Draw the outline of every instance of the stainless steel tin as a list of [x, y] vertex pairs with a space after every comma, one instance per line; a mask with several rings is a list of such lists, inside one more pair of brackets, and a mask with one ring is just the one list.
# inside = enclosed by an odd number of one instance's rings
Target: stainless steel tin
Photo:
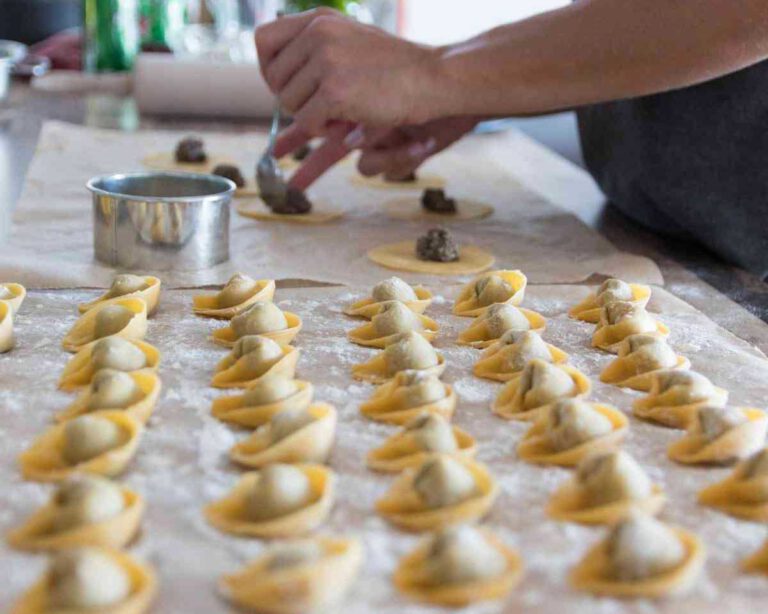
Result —
[[231, 181], [220, 176], [173, 172], [148, 172], [94, 177], [86, 184], [92, 194], [94, 231], [94, 249], [96, 260], [114, 267], [147, 271], [178, 270], [199, 270], [227, 261], [229, 257], [230, 204], [236, 185]]
[[12, 64], [12, 59], [10, 53], [0, 48], [0, 101], [4, 100], [8, 97], [10, 89], [10, 83]]

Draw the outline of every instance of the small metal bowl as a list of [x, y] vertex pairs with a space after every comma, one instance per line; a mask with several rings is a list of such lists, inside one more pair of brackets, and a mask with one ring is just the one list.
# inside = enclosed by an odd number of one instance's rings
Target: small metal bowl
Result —
[[172, 172], [149, 172], [98, 176], [89, 181], [86, 186], [92, 194], [94, 229], [94, 252], [97, 260], [113, 267], [146, 271], [177, 270], [199, 270], [227, 261], [229, 257], [230, 204], [236, 185], [226, 178], [212, 175]]

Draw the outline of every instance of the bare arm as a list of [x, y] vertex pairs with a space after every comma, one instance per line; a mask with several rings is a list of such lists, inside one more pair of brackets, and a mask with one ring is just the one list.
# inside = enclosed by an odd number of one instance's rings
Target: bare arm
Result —
[[439, 66], [449, 91], [469, 93], [450, 102], [464, 113], [510, 115], [539, 113], [598, 102], [639, 96], [687, 86], [723, 75], [768, 58], [768, 3], [761, 0], [583, 0], [567, 7], [494, 29], [468, 41], [441, 49]]

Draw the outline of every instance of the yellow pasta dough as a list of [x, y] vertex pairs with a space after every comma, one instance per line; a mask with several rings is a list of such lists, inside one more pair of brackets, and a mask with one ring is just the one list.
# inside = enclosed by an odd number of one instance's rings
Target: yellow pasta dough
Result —
[[555, 364], [564, 364], [568, 359], [568, 355], [557, 347], [544, 342], [539, 334], [533, 331], [510, 331], [502, 336], [498, 341], [487, 348], [473, 367], [473, 373], [478, 377], [495, 381], [508, 382], [521, 376], [526, 365], [533, 359], [538, 359]]
[[228, 326], [214, 331], [212, 335], [213, 342], [226, 347], [233, 347], [240, 338], [249, 335], [261, 335], [282, 344], [289, 344], [296, 336], [300, 330], [302, 325], [301, 319], [295, 314], [281, 311], [272, 301], [256, 301], [251, 304], [246, 311], [232, 318]]
[[332, 406], [324, 403], [317, 403], [306, 407], [299, 407], [282, 411], [272, 416], [270, 421], [256, 430], [250, 437], [234, 445], [230, 452], [230, 458], [240, 465], [253, 468], [260, 468], [271, 463], [325, 463], [333, 445], [337, 420], [337, 412]]
[[622, 412], [608, 405], [587, 402], [575, 399], [568, 399], [557, 402], [546, 410], [531, 427], [518, 446], [517, 453], [521, 459], [531, 463], [557, 465], [569, 467], [577, 465], [583, 458], [594, 453], [614, 450], [619, 447], [628, 429], [628, 420]]
[[7, 283], [0, 283], [0, 300], [8, 303], [13, 314], [17, 313], [25, 299], [26, 295], [26, 289], [23, 285], [16, 283], [9, 282]]
[[76, 473], [86, 473], [107, 476], [116, 476], [124, 470], [136, 452], [143, 430], [141, 423], [123, 411], [112, 411], [106, 410], [78, 417], [52, 427], [32, 443], [30, 447], [19, 456], [19, 465], [25, 479], [46, 482], [56, 482], [66, 479]]
[[448, 420], [438, 414], [426, 412], [417, 416], [404, 425], [403, 430], [386, 439], [382, 445], [369, 452], [366, 458], [367, 466], [375, 471], [398, 472], [409, 467], [420, 466], [433, 453], [442, 453], [454, 456], [473, 457], [476, 451], [476, 443], [473, 437], [458, 427], [452, 426]]
[[431, 303], [433, 294], [427, 289], [421, 286], [411, 286], [398, 277], [391, 277], [376, 284], [373, 288], [370, 296], [360, 300], [356, 301], [344, 309], [344, 314], [369, 319], [378, 314], [384, 304], [394, 300], [402, 302], [415, 313], [422, 314]]
[[653, 318], [642, 306], [627, 301], [620, 301], [610, 303], [602, 307], [599, 320], [592, 337], [592, 346], [613, 353], [617, 353], [620, 344], [623, 340], [631, 335], [643, 333], [665, 337], [669, 335], [669, 329], [662, 323]]
[[78, 305], [79, 313], [84, 313], [95, 307], [116, 299], [133, 298], [143, 299], [147, 306], [147, 313], [150, 317], [156, 310], [159, 303], [161, 284], [161, 280], [153, 276], [140, 276], [128, 274], [122, 274], [115, 277], [112, 282], [110, 289], [93, 301]]
[[260, 221], [271, 222], [283, 222], [297, 224], [324, 224], [341, 218], [344, 214], [344, 210], [333, 208], [325, 202], [313, 202], [312, 209], [306, 213], [284, 214], [273, 212], [260, 198], [236, 203], [236, 212], [242, 216]]
[[453, 307], [453, 313], [460, 316], [475, 317], [482, 315], [492, 304], [509, 304], [517, 306], [522, 302], [527, 284], [527, 277], [520, 270], [495, 270], [481, 274], [463, 287], [456, 300]]
[[609, 383], [639, 391], [646, 392], [650, 390], [653, 379], [652, 375], [662, 370], [674, 369], [683, 370], [690, 368], [690, 361], [686, 358], [676, 354], [666, 341], [655, 334], [635, 334], [626, 338], [618, 345], [617, 358], [607, 365], [600, 375], [600, 380], [605, 383]]
[[761, 548], [743, 560], [741, 566], [744, 571], [752, 573], [760, 573], [768, 576], [768, 541], [767, 539]]
[[290, 465], [272, 464], [258, 471], [244, 474], [230, 493], [224, 498], [205, 506], [204, 513], [209, 523], [220, 530], [237, 535], [266, 538], [293, 537], [312, 531], [325, 521], [332, 505], [335, 477], [329, 469], [320, 465], [304, 464]]
[[412, 190], [439, 189], [445, 187], [446, 179], [439, 175], [428, 173], [418, 173], [415, 180], [409, 181], [400, 181], [386, 178], [382, 175], [370, 176], [366, 176], [359, 174], [352, 175], [350, 180], [353, 184], [369, 188], [389, 190]]
[[577, 369], [566, 365], [549, 363], [540, 359], [532, 359], [526, 365], [520, 377], [511, 380], [505, 384], [499, 392], [492, 406], [493, 412], [503, 418], [527, 421], [535, 421], [553, 402], [566, 398], [584, 398], [589, 395], [591, 388], [590, 380]]
[[80, 350], [67, 362], [58, 383], [59, 388], [66, 391], [76, 390], [90, 385], [94, 374], [101, 369], [112, 369], [130, 373], [143, 372], [156, 372], [160, 363], [160, 352], [153, 346], [143, 341], [134, 339], [124, 339], [120, 337], [108, 337], [88, 344]]
[[506, 546], [488, 530], [460, 524], [424, 538], [412, 552], [401, 559], [394, 576], [394, 585], [403, 593], [418, 600], [441, 606], [459, 607], [480, 601], [501, 599], [518, 584], [523, 574], [523, 564], [518, 554]]
[[273, 300], [275, 289], [275, 280], [255, 280], [245, 274], [237, 273], [231, 277], [218, 293], [210, 295], [199, 295], [193, 296], [193, 310], [195, 314], [207, 317], [225, 319], [231, 319], [247, 310], [256, 302]]
[[486, 348], [494, 344], [505, 334], [511, 332], [533, 331], [541, 333], [546, 325], [546, 319], [538, 313], [522, 308], [516, 307], [508, 303], [500, 303], [492, 305], [480, 315], [478, 315], [469, 327], [459, 334], [457, 342], [462, 345], [468, 345], [478, 348]]
[[386, 268], [401, 271], [439, 275], [462, 275], [482, 272], [494, 265], [495, 257], [490, 253], [473, 245], [463, 245], [459, 247], [459, 260], [451, 262], [441, 262], [422, 260], [416, 256], [415, 241], [405, 241], [397, 243], [384, 245], [370, 249], [366, 254], [369, 260]]
[[290, 614], [301, 612], [329, 611], [333, 607], [340, 607], [345, 595], [356, 578], [363, 561], [363, 548], [358, 540], [320, 536], [309, 540], [282, 543], [268, 549], [240, 571], [221, 577], [219, 584], [221, 594], [238, 606], [261, 612], [273, 612], [277, 614]]
[[451, 386], [440, 381], [437, 374], [418, 371], [407, 370], [398, 373], [394, 378], [380, 385], [366, 402], [361, 405], [360, 412], [367, 417], [377, 421], [393, 424], [403, 425], [412, 419], [424, 413], [439, 415], [450, 421], [457, 402], [457, 398]]
[[36, 511], [21, 525], [7, 534], [8, 544], [17, 549], [35, 551], [54, 551], [84, 546], [102, 546], [118, 548], [126, 546], [136, 535], [145, 507], [143, 498], [133, 490], [100, 477], [83, 475], [64, 482], [48, 503]]
[[683, 593], [689, 590], [701, 572], [705, 557], [704, 546], [696, 535], [680, 529], [668, 527], [647, 515], [636, 512], [612, 528], [608, 538], [594, 546], [571, 572], [570, 581], [575, 589], [611, 597], [636, 598], [656, 598]]
[[710, 464], [727, 465], [749, 456], [763, 447], [768, 429], [768, 419], [763, 411], [753, 408], [735, 408], [704, 405], [698, 408], [695, 419], [691, 423], [685, 436], [668, 446], [668, 455], [670, 459], [683, 464]]
[[651, 295], [650, 287], [639, 284], [629, 283], [616, 279], [608, 279], [582, 301], [569, 311], [570, 316], [579, 320], [592, 323], [599, 323], [601, 308], [610, 303], [622, 301], [632, 303], [642, 307], [646, 307]]
[[13, 606], [11, 614], [45, 614], [51, 612], [64, 612], [76, 614], [88, 612], [102, 612], [110, 614], [142, 614], [148, 612], [157, 592], [157, 581], [154, 571], [149, 567], [137, 561], [127, 554], [116, 549], [101, 547], [89, 547], [61, 552], [53, 559], [47, 571]]
[[700, 504], [714, 508], [732, 516], [743, 519], [761, 522], [768, 522], [768, 448], [763, 448], [737, 465], [734, 470], [728, 477], [721, 481], [704, 488], [699, 494], [698, 499]]
[[376, 511], [394, 525], [407, 530], [416, 531], [437, 530], [451, 525], [479, 520], [490, 510], [498, 493], [498, 486], [486, 467], [466, 457], [455, 457], [444, 454], [435, 454], [427, 459], [419, 466], [406, 469], [399, 475], [386, 494], [376, 502]]
[[94, 341], [113, 336], [134, 340], [141, 340], [147, 332], [147, 304], [140, 298], [118, 298], [100, 304], [86, 311], [76, 322], [64, 338], [62, 346], [65, 350], [75, 353]]
[[125, 372], [108, 369], [102, 369], [94, 374], [90, 387], [83, 390], [71, 404], [55, 416], [56, 421], [64, 421], [90, 412], [108, 409], [121, 409], [144, 425], [148, 421], [156, 405], [162, 386], [160, 379], [156, 374], [146, 371]]
[[366, 363], [352, 366], [352, 374], [355, 379], [377, 383], [382, 383], [392, 378], [401, 371], [413, 370], [440, 375], [445, 368], [445, 358], [437, 352], [424, 337], [414, 332], [402, 333], [400, 338], [386, 346], [384, 350]]
[[633, 402], [633, 416], [672, 428], [686, 429], [695, 419], [698, 408], [707, 405], [725, 405], [728, 398], [728, 392], [721, 388], [715, 387], [706, 377], [693, 371], [663, 370], [651, 374], [649, 394]]
[[660, 487], [651, 483], [649, 478], [642, 468], [633, 458], [623, 451], [612, 451], [587, 456], [579, 463], [575, 475], [561, 486], [551, 497], [547, 507], [547, 514], [557, 520], [588, 524], [602, 524], [611, 525], [624, 519], [636, 509], [653, 515], [657, 513], [665, 503], [665, 497]]
[[13, 312], [9, 303], [5, 301], [0, 301], [0, 354], [11, 351], [15, 344], [15, 340], [13, 324]]
[[286, 375], [273, 375], [257, 379], [243, 394], [223, 397], [213, 400], [211, 413], [216, 418], [225, 422], [249, 428], [255, 428], [267, 423], [277, 413], [293, 409], [308, 407], [312, 400], [313, 394], [313, 386], [309, 381], [295, 380]]
[[380, 304], [380, 311], [370, 319], [371, 321], [352, 330], [348, 334], [348, 339], [355, 344], [383, 349], [388, 345], [398, 340], [401, 334], [411, 331], [417, 332], [430, 342], [436, 337], [439, 326], [434, 320], [423, 315], [415, 313], [404, 303], [397, 301], [389, 301]]
[[280, 344], [267, 337], [259, 335], [248, 335], [238, 340], [231, 352], [216, 365], [211, 385], [217, 388], [246, 388], [253, 385], [258, 379], [276, 376], [284, 376], [290, 378], [294, 376], [297, 362], [299, 357], [299, 350], [291, 346]]

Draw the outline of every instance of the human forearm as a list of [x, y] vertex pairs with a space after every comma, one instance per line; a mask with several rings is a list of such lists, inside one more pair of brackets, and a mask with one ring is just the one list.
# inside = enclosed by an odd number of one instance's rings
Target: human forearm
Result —
[[468, 41], [438, 49], [440, 78], [448, 95], [436, 115], [478, 114], [487, 115], [520, 115], [545, 112], [603, 101], [645, 95], [701, 82], [744, 67], [768, 57], [768, 4], [761, 0], [686, 0], [583, 0], [567, 7], [494, 29]]

